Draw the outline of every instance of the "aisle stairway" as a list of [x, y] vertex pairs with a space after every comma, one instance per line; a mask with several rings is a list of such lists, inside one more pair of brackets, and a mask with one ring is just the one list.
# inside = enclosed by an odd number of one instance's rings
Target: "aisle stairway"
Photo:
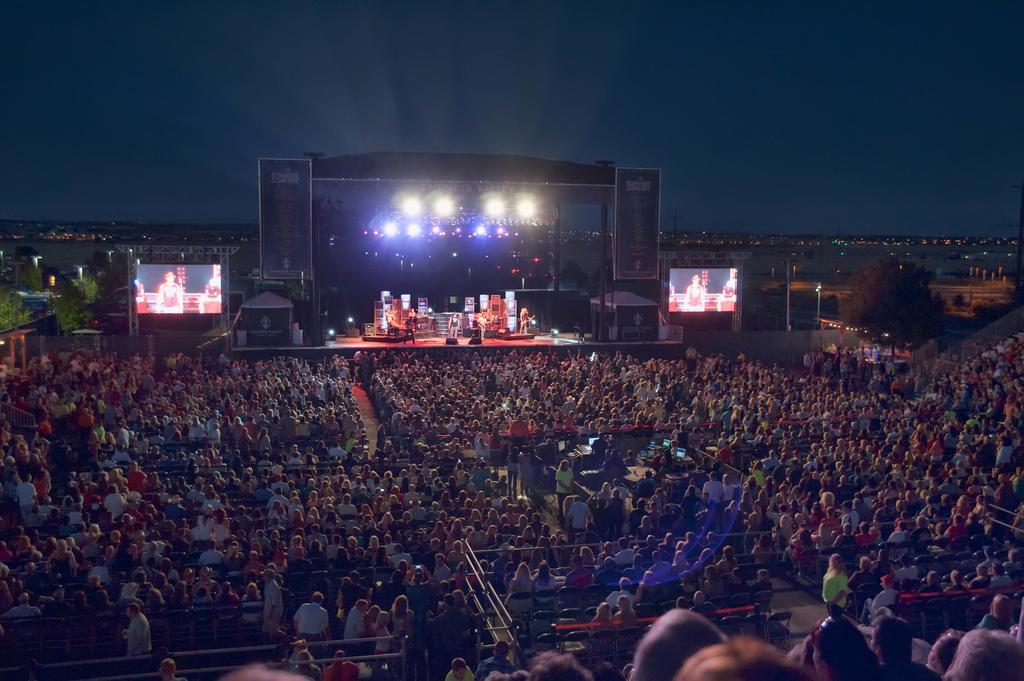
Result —
[[369, 396], [361, 386], [355, 385], [353, 388], [353, 394], [357, 402], [359, 413], [364, 425], [371, 455], [375, 452], [379, 422], [376, 416], [372, 402]]

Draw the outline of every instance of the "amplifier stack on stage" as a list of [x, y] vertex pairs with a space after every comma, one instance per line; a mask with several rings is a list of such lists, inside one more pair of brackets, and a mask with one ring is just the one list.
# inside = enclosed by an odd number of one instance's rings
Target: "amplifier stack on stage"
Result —
[[[507, 291], [504, 296], [481, 294], [479, 298], [480, 312], [476, 311], [477, 298], [465, 297], [462, 311], [436, 312], [430, 307], [426, 298], [419, 298], [417, 307], [413, 307], [411, 295], [405, 294], [395, 298], [388, 291], [382, 291], [380, 300], [374, 302], [374, 323], [364, 325], [363, 341], [385, 343], [406, 343], [415, 340], [437, 340], [444, 337], [446, 345], [459, 344], [459, 338], [468, 338], [468, 344], [481, 344], [484, 340], [509, 341], [530, 341], [536, 336], [528, 331], [535, 322], [526, 308], [517, 309], [514, 291]], [[463, 299], [452, 298], [449, 302], [458, 300], [461, 304]]]

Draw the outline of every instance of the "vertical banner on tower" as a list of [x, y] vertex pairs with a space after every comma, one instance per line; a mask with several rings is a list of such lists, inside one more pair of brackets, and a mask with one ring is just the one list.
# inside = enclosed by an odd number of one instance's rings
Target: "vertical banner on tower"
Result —
[[259, 159], [261, 275], [263, 279], [284, 279], [289, 280], [308, 279], [312, 278], [312, 198], [311, 159]]
[[614, 278], [620, 280], [658, 279], [658, 268], [660, 220], [661, 169], [644, 169], [616, 168], [615, 216], [613, 250]]

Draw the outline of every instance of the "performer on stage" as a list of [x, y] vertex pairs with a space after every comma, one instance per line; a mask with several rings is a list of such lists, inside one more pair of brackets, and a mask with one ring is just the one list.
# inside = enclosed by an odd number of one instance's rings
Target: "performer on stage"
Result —
[[448, 325], [448, 336], [457, 339], [461, 332], [461, 313], [455, 313], [449, 318]]
[[683, 311], [705, 311], [706, 288], [701, 284], [701, 278], [699, 274], [694, 274], [691, 279], [691, 283], [686, 289], [683, 300]]
[[406, 341], [411, 340], [415, 345], [415, 332], [417, 320], [417, 313], [415, 309], [411, 309], [405, 323], [406, 325]]
[[390, 336], [398, 336], [401, 331], [397, 312], [393, 309], [388, 309], [385, 313], [386, 322], [387, 324], [387, 334]]
[[158, 287], [157, 296], [157, 312], [163, 314], [184, 313], [184, 292], [182, 287], [176, 282], [174, 273], [169, 271], [164, 274], [164, 282]]
[[528, 308], [524, 307], [520, 309], [519, 318], [519, 334], [527, 334], [529, 331], [530, 316]]

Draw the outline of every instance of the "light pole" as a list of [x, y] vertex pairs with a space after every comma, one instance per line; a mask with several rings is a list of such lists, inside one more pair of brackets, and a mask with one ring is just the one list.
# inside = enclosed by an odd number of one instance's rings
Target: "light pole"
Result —
[[1019, 185], [1013, 185], [1012, 188], [1020, 189], [1020, 202], [1018, 226], [1017, 251], [1017, 271], [1015, 293], [1018, 303], [1024, 298], [1024, 181]]
[[818, 282], [815, 289], [817, 294], [817, 313], [816, 315], [819, 322], [819, 330], [821, 327], [821, 301], [822, 283]]
[[787, 333], [788, 332], [792, 331], [791, 318], [791, 256], [787, 255], [786, 262], [786, 324], [785, 324]]

